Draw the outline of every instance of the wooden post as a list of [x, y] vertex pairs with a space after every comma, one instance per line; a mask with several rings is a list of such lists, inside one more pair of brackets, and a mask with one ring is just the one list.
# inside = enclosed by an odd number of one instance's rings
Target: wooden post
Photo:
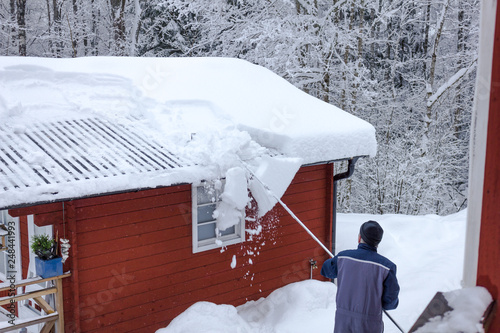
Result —
[[56, 309], [59, 314], [60, 314], [58, 319], [56, 323], [56, 332], [59, 333], [64, 333], [65, 329], [64, 328], [64, 316], [63, 285], [62, 280], [63, 279], [59, 278], [55, 280], [55, 282], [57, 291], [55, 295], [55, 299]]

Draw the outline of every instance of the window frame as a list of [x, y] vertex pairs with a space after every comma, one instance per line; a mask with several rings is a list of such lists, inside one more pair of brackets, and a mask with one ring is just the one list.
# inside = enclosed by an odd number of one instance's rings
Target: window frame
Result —
[[[245, 214], [242, 214], [240, 222], [234, 226], [235, 229], [233, 234], [221, 235], [216, 233], [216, 237], [203, 240], [198, 240], [198, 207], [206, 204], [198, 205], [198, 187], [215, 187], [214, 182], [204, 181], [198, 185], [192, 184], [192, 247], [193, 253], [197, 253], [223, 247], [244, 242], [246, 240], [245, 233]], [[215, 219], [211, 221], [207, 221], [206, 223], [213, 223], [216, 229], [216, 224]], [[217, 206], [220, 199], [214, 202]], [[224, 180], [220, 180], [224, 183]]]

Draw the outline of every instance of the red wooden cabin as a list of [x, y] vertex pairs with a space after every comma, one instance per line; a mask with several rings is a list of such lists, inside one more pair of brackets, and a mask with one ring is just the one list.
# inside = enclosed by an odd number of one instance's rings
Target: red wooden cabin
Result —
[[[17, 127], [0, 129], [0, 176], [2, 223], [16, 225], [16, 279], [21, 280], [35, 275], [29, 243], [33, 234], [46, 233], [69, 239], [71, 247], [63, 270], [72, 274], [63, 280], [65, 332], [151, 332], [163, 327], [195, 302], [204, 301], [237, 305], [266, 296], [272, 291], [289, 283], [311, 278], [322, 279], [314, 264], [328, 258], [323, 250], [279, 205], [258, 219], [255, 202], [246, 210], [245, 219], [217, 237], [211, 212], [217, 203], [206, 199], [213, 180], [193, 171], [193, 163], [170, 151], [134, 117], [117, 123], [94, 112], [66, 118], [62, 116], [52, 121], [37, 120]], [[278, 115], [272, 102], [268, 132], [256, 130], [252, 137], [264, 146], [272, 135], [280, 136], [284, 126], [309, 126], [300, 119], [301, 103], [311, 101], [306, 118], [313, 117], [315, 107], [349, 121], [356, 135], [352, 150], [348, 145], [348, 133], [341, 122], [342, 154], [331, 156], [325, 132], [318, 142], [325, 146], [320, 157], [309, 159], [298, 171], [282, 199], [326, 246], [332, 247], [335, 181], [351, 174], [357, 157], [374, 154], [375, 133], [371, 125], [293, 89], [291, 94], [285, 94], [286, 112]], [[59, 76], [30, 65], [43, 61], [36, 59], [5, 59], [4, 63], [21, 62], [31, 66], [14, 66], [4, 71], [22, 71], [14, 78], [34, 77], [33, 81], [52, 87]], [[105, 62], [112, 68], [129, 73], [128, 67], [116, 64], [127, 60], [91, 59], [42, 60], [57, 74], [61, 64], [72, 70], [81, 66], [83, 71]], [[135, 62], [149, 67], [153, 61], [166, 66], [171, 62], [189, 62], [203, 69], [203, 60], [182, 60], [142, 59]], [[334, 175], [334, 161], [351, 160], [348, 172]], [[82, 91], [100, 98], [104, 87], [82, 86]], [[109, 79], [117, 90], [127, 88], [130, 81], [120, 84], [114, 72]], [[209, 65], [215, 62], [215, 74], [220, 81], [223, 60], [207, 60]], [[324, 120], [319, 116], [311, 134], [324, 125]], [[189, 85], [203, 79], [198, 72], [193, 80], [183, 80]], [[363, 137], [355, 126], [359, 123], [368, 134]], [[96, 84], [104, 78], [100, 73], [95, 82], [91, 73], [89, 81]], [[0, 253], [0, 280], [5, 279], [2, 275], [2, 260], [5, 253]], [[286, 153], [274, 146], [272, 156]], [[253, 125], [256, 116], [241, 120]], [[300, 104], [293, 101], [294, 90], [300, 97]], [[119, 110], [129, 104], [109, 104]], [[72, 77], [62, 72], [63, 84]], [[169, 77], [176, 78], [172, 73], [177, 67], [172, 65]], [[228, 73], [233, 78], [234, 62]], [[247, 90], [237, 89], [243, 98]], [[82, 111], [90, 99], [83, 99]], [[263, 71], [255, 66], [250, 73]], [[144, 85], [146, 94], [152, 85]], [[75, 99], [67, 107], [82, 101]], [[20, 84], [27, 89], [34, 85]], [[254, 93], [248, 100], [257, 100]], [[227, 90], [217, 88], [214, 93]]]

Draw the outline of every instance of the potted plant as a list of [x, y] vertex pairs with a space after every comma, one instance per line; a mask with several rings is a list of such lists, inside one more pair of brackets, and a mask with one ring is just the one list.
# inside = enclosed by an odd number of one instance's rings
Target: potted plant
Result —
[[57, 242], [46, 234], [42, 234], [40, 235], [36, 235], [32, 237], [31, 248], [36, 255], [35, 259], [36, 269], [36, 273], [43, 278], [47, 278], [59, 275], [62, 275], [62, 258], [58, 256], [57, 249]]

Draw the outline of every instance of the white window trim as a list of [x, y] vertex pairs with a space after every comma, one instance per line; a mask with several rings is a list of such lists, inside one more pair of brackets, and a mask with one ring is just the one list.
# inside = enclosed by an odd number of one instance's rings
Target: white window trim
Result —
[[[241, 222], [235, 226], [235, 234], [228, 235], [222, 236], [216, 236], [216, 238], [202, 241], [198, 241], [198, 218], [197, 214], [198, 210], [197, 197], [197, 188], [204, 185], [204, 183], [197, 185], [192, 184], [192, 241], [193, 253], [197, 253], [227, 246], [244, 242], [246, 240], [245, 233], [245, 216], [242, 216]], [[216, 242], [217, 240], [220, 241], [218, 245]]]

